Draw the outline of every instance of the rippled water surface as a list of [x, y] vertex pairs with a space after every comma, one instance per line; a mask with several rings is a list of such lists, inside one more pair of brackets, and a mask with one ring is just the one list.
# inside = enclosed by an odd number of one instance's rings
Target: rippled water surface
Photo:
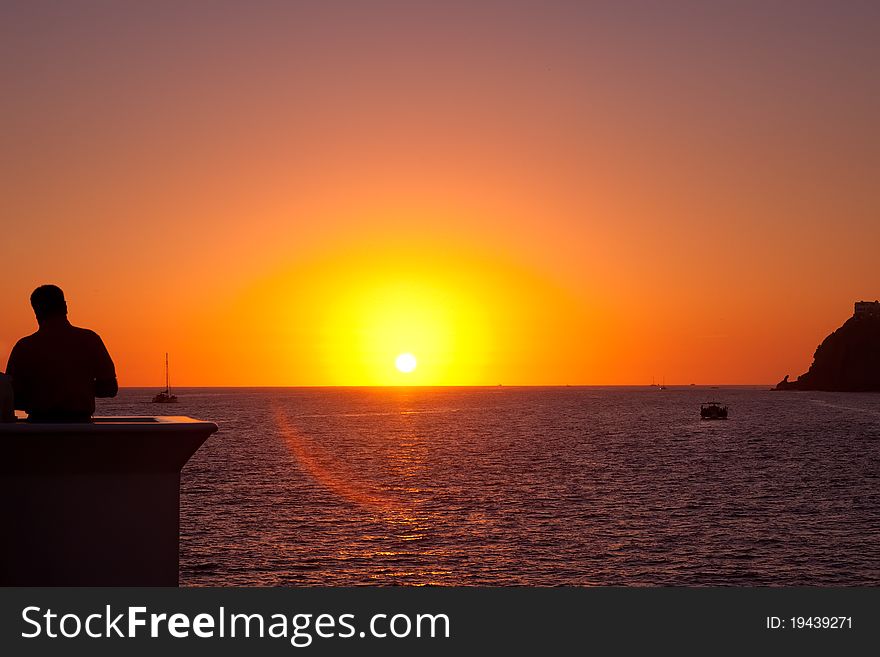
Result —
[[[215, 421], [220, 427], [183, 470], [181, 512], [181, 583], [187, 585], [832, 585], [880, 585], [880, 394], [778, 393], [746, 388], [511, 388], [445, 389], [182, 389], [177, 407], [146, 404], [153, 391], [130, 389], [99, 403], [98, 414], [179, 414]], [[699, 420], [699, 404], [711, 397], [730, 404], [732, 418], [724, 423]]]

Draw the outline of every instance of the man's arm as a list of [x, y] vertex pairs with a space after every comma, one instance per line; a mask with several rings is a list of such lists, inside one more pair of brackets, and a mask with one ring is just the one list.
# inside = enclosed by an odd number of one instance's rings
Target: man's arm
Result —
[[0, 422], [15, 422], [14, 403], [14, 394], [11, 383], [11, 378], [0, 373]]
[[118, 383], [116, 377], [115, 367], [111, 357], [99, 335], [95, 334], [96, 344], [95, 397], [115, 397], [118, 391]]
[[28, 399], [27, 388], [22, 375], [18, 366], [21, 355], [21, 342], [18, 342], [13, 348], [9, 357], [6, 369], [6, 374], [11, 377], [12, 383], [14, 402], [14, 408], [18, 410], [28, 410], [29, 406]]
[[112, 379], [96, 379], [95, 384], [95, 396], [104, 398], [115, 397], [118, 391], [118, 383], [115, 377]]
[[21, 359], [21, 340], [18, 340], [9, 355], [9, 360], [6, 364], [6, 374], [12, 377], [12, 393], [14, 408], [21, 411], [26, 411], [31, 406], [28, 402], [27, 386], [24, 381], [24, 377], [20, 371], [19, 362]]

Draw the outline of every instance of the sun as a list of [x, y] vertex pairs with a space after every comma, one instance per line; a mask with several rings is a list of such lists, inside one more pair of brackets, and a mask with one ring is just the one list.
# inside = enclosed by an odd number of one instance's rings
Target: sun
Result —
[[417, 365], [417, 359], [412, 353], [402, 353], [395, 359], [395, 365], [398, 370], [403, 373], [409, 373], [415, 370]]

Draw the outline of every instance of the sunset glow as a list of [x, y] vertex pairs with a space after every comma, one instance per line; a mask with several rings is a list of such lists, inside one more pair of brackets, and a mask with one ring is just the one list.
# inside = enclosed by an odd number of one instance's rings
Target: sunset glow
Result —
[[[101, 16], [37, 3], [15, 3], [3, 12], [5, 61], [13, 61], [4, 83], [7, 172], [3, 197], [8, 243], [0, 286], [0, 355], [35, 327], [27, 296], [38, 283], [58, 283], [68, 295], [71, 322], [99, 330], [116, 361], [121, 386], [160, 385], [165, 351], [171, 352], [175, 385], [549, 385], [678, 383], [770, 383], [807, 368], [816, 343], [850, 313], [853, 300], [878, 296], [875, 250], [880, 234], [876, 188], [878, 79], [864, 54], [878, 49], [868, 5], [789, 11], [784, 4], [740, 3], [705, 11], [681, 4], [626, 13], [585, 3], [327, 3], [219, 4], [206, 13], [193, 6], [110, 4]], [[419, 365], [406, 373], [393, 363], [404, 351], [416, 355]]]

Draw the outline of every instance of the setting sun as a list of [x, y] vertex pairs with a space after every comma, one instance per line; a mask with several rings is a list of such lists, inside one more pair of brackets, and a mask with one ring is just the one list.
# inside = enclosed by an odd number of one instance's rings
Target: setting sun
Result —
[[403, 373], [409, 373], [415, 370], [417, 364], [417, 360], [413, 354], [409, 353], [403, 353], [396, 358], [395, 365], [398, 370]]

